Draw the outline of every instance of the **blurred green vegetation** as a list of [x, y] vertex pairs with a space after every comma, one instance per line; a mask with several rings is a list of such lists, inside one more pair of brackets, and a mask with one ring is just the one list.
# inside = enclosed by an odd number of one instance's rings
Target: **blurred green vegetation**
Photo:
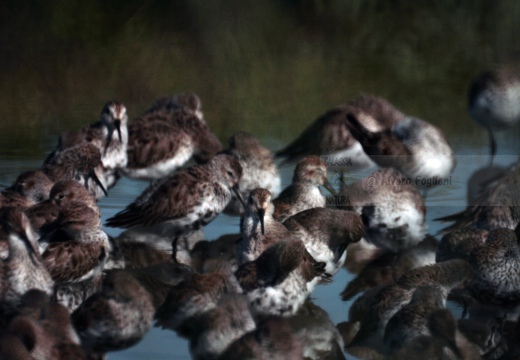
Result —
[[346, 101], [360, 92], [370, 92], [387, 98], [403, 111], [425, 119], [443, 128], [450, 139], [485, 139], [485, 133], [471, 122], [466, 112], [466, 91], [474, 74], [499, 62], [515, 60], [520, 51], [520, 2], [487, 0], [457, 1], [313, 0], [257, 1], [247, 0], [106, 1], [98, 0], [81, 1], [59, 0], [17, 1], [13, 0], [0, 3], [0, 148], [4, 154], [22, 152], [29, 156], [39, 156], [53, 148], [60, 131], [77, 128], [96, 120], [104, 102], [117, 98], [127, 105], [130, 118], [136, 117], [158, 97], [189, 90], [200, 94], [207, 122], [225, 144], [230, 134], [239, 129], [251, 131], [272, 147], [279, 148], [299, 134], [301, 130], [327, 109]]

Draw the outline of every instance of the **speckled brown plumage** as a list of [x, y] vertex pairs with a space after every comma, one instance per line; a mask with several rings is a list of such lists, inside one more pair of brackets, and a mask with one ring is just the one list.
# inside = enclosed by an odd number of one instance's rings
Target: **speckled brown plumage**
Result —
[[130, 274], [122, 270], [113, 270], [104, 277], [102, 290], [91, 296], [71, 314], [71, 320], [79, 336], [84, 347], [95, 352], [100, 353], [127, 348], [137, 343], [152, 326], [155, 309], [153, 305], [152, 297], [138, 281]]
[[402, 119], [404, 115], [385, 99], [368, 94], [363, 94], [351, 100], [345, 105], [341, 105], [328, 111], [320, 117], [306, 129], [302, 133], [299, 137], [285, 148], [277, 152], [276, 155], [282, 157], [286, 157], [286, 162], [295, 162], [308, 155], [333, 155], [342, 151], [353, 147], [357, 142], [349, 131], [347, 115], [349, 113], [355, 114], [362, 123], [366, 127], [372, 131], [380, 131], [388, 128]]
[[246, 203], [246, 211], [240, 222], [241, 238], [237, 244], [236, 252], [237, 258], [237, 263], [239, 266], [248, 261], [254, 261], [266, 248], [282, 239], [287, 238], [290, 234], [287, 228], [273, 219], [274, 206], [271, 202], [271, 195], [269, 190], [259, 188], [252, 190]]
[[327, 165], [319, 156], [308, 156], [299, 161], [295, 169], [291, 185], [284, 189], [280, 194], [273, 202], [275, 209], [273, 216], [276, 220], [283, 222], [288, 218], [293, 215], [304, 210], [317, 207], [324, 207], [326, 202], [318, 187], [327, 184]]
[[66, 207], [61, 209], [57, 220], [49, 226], [47, 235], [40, 240], [44, 249], [42, 256], [44, 263], [56, 282], [63, 283], [83, 281], [96, 275], [102, 270], [111, 249], [107, 234], [101, 230], [99, 215], [88, 206], [81, 202], [70, 202]]
[[325, 276], [325, 264], [317, 261], [308, 253], [302, 241], [296, 238], [290, 238], [285, 240], [281, 240], [267, 248], [256, 260], [242, 264], [235, 273], [236, 277], [249, 300], [254, 313], [290, 316], [297, 312], [313, 289], [317, 282]]
[[0, 294], [2, 303], [2, 307], [13, 307], [18, 304], [23, 294], [30, 289], [38, 289], [43, 291], [48, 294], [52, 292], [54, 284], [49, 273], [44, 266], [39, 251], [35, 235], [29, 221], [22, 211], [18, 208], [5, 207], [0, 210]]
[[369, 302], [367, 309], [361, 321], [361, 327], [349, 346], [369, 346], [381, 350], [385, 327], [390, 318], [405, 305], [409, 302], [415, 289], [420, 286], [435, 286], [439, 288], [445, 300], [450, 291], [454, 288], [466, 285], [473, 279], [474, 272], [470, 264], [464, 260], [456, 259], [441, 263], [419, 267], [406, 272], [394, 285], [387, 286], [376, 292]]
[[8, 206], [13, 207], [20, 207], [24, 209], [49, 198], [49, 192], [54, 183], [43, 171], [39, 170], [27, 171], [20, 174], [12, 185], [8, 188], [3, 190], [0, 194], [0, 206], [4, 207]]
[[[63, 180], [75, 180], [87, 187], [93, 196], [96, 196], [98, 186], [106, 193], [106, 189], [96, 173], [96, 168], [100, 169], [102, 165], [101, 154], [99, 150], [95, 145], [88, 143], [80, 143], [61, 152], [56, 156], [52, 158], [49, 162], [43, 165], [42, 170], [54, 183]], [[95, 183], [88, 184], [90, 179]]]
[[243, 172], [237, 159], [229, 155], [222, 154], [215, 157], [206, 164], [194, 166], [179, 172], [163, 180], [157, 185], [151, 185], [138, 199], [107, 221], [106, 226], [128, 228], [140, 225], [147, 227], [166, 223], [177, 232], [191, 231], [197, 229], [213, 220], [225, 207], [231, 198], [231, 189], [236, 187]]
[[512, 307], [517, 306], [520, 302], [520, 250], [518, 246], [518, 240], [514, 231], [507, 229], [498, 229], [489, 233], [487, 240], [482, 244], [474, 248], [469, 256], [469, 260], [475, 270], [475, 279], [469, 284], [468, 289], [473, 296], [480, 302], [487, 304], [493, 304]]
[[440, 221], [453, 223], [445, 228], [441, 232], [443, 233], [468, 227], [480, 229], [491, 230], [502, 228], [514, 229], [520, 221], [520, 215], [519, 211], [520, 205], [520, 167], [517, 163], [509, 168], [504, 176], [500, 177], [490, 184], [487, 187], [474, 205], [470, 205], [464, 211], [436, 219]]
[[362, 237], [364, 233], [364, 228], [361, 216], [351, 211], [340, 210], [328, 208], [313, 208], [298, 213], [287, 219], [284, 223], [293, 236], [300, 238], [311, 255], [318, 261], [326, 262], [326, 272], [333, 276], [344, 264], [346, 257], [347, 246], [351, 243], [358, 242]]
[[177, 106], [171, 98], [163, 101], [161, 99], [144, 115], [130, 123], [128, 127], [129, 133], [128, 152], [128, 163], [124, 173], [129, 177], [156, 179], [169, 175], [177, 168], [181, 166], [193, 157], [200, 162], [206, 162], [223, 148], [218, 138], [211, 131], [202, 118], [202, 114], [198, 110], [198, 105], [195, 111], [188, 106], [181, 105]]
[[163, 304], [156, 313], [157, 325], [176, 331], [183, 336], [187, 336], [188, 329], [183, 328], [185, 324], [193, 317], [201, 314], [216, 307], [219, 300], [223, 294], [241, 292], [240, 286], [229, 268], [224, 262], [213, 271], [202, 274], [193, 274], [175, 286], [171, 288]]
[[284, 360], [299, 360], [303, 358], [303, 350], [302, 343], [293, 335], [291, 327], [286, 319], [274, 316], [269, 316], [260, 320], [257, 325], [257, 329], [246, 334], [230, 345], [227, 349], [218, 359], [224, 360], [225, 359], [233, 360], [258, 359], [265, 360], [269, 359]]
[[[456, 162], [453, 150], [440, 129], [425, 121], [412, 117], [405, 117], [388, 129], [377, 132], [367, 129], [354, 114], [348, 113], [348, 127], [352, 135], [362, 145], [363, 149], [378, 166], [395, 168], [413, 181], [421, 188], [428, 189], [434, 181], [447, 178], [455, 168]], [[423, 184], [421, 180], [417, 183], [417, 179], [430, 179], [430, 185]]]
[[[272, 154], [270, 150], [260, 144], [257, 138], [247, 132], [239, 131], [230, 138], [229, 147], [226, 152], [238, 158], [243, 170], [243, 174], [240, 183], [240, 192], [243, 199], [247, 199], [251, 191], [256, 188], [264, 188], [270, 192], [274, 198], [281, 192], [281, 180]], [[244, 209], [242, 204], [235, 195], [231, 202], [226, 208], [225, 213], [232, 215], [239, 215], [244, 213]]]

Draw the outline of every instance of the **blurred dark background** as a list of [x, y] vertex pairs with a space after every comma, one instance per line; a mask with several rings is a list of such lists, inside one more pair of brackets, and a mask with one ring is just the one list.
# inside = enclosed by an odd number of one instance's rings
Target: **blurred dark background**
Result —
[[[520, 2], [483, 0], [470, 2], [441, 0], [435, 1], [330, 0], [242, 1], [237, 0], [119, 1], [101, 1], [40, 0], [36, 1], [0, 1], [0, 150], [5, 157], [27, 156], [37, 158], [50, 151], [62, 130], [81, 127], [96, 120], [106, 100], [118, 99], [127, 105], [130, 120], [137, 117], [158, 97], [189, 90], [194, 91], [201, 97], [207, 122], [225, 144], [233, 132], [240, 129], [252, 132], [273, 149], [279, 148], [299, 134], [301, 130], [327, 109], [346, 101], [361, 92], [370, 92], [387, 98], [404, 112], [418, 116], [443, 128], [459, 153], [464, 151], [464, 143], [482, 143], [482, 153], [487, 154], [487, 134], [467, 116], [467, 89], [472, 78], [480, 71], [501, 62], [517, 61], [520, 49]], [[500, 136], [507, 141], [517, 143], [519, 132], [517, 128]]]

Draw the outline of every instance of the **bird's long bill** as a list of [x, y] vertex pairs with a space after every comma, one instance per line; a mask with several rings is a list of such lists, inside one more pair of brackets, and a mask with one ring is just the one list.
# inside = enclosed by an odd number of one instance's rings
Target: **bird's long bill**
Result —
[[333, 186], [327, 178], [325, 178], [324, 181], [323, 187], [324, 187], [333, 195], [337, 195], [337, 191], [335, 190]]
[[120, 119], [116, 119], [115, 121], [114, 119], [114, 124], [116, 128], [116, 130], [118, 134], [118, 138], [120, 143], [122, 143], [121, 126], [121, 121]]
[[260, 221], [261, 227], [261, 231], [262, 235], [265, 235], [264, 218], [265, 214], [265, 210], [263, 209], [259, 209], [257, 213]]
[[240, 193], [238, 185], [232, 188], [235, 194], [239, 200], [242, 205], [244, 209], [245, 212], [246, 208], [246, 205]]
[[[106, 155], [106, 153], [112, 141], [113, 129], [110, 127], [107, 134], [104, 150], [104, 155]], [[114, 125], [118, 135], [119, 142], [122, 143], [121, 125], [121, 121], [120, 119], [116, 119], [115, 121], [114, 119]]]
[[[107, 190], [106, 189], [96, 174], [94, 170], [92, 170], [89, 175], [89, 177], [93, 179], [96, 184], [101, 188], [105, 196], [108, 196]], [[88, 184], [87, 186], [87, 191], [88, 189]]]

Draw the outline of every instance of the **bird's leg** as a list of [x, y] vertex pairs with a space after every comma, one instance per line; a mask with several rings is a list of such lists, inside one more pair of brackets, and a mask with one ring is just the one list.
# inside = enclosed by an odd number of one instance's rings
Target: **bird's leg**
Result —
[[178, 264], [177, 255], [177, 250], [178, 236], [175, 236], [172, 241], [172, 253], [171, 258], [172, 256], [172, 261], [176, 264]]
[[497, 147], [496, 141], [494, 136], [493, 131], [491, 127], [488, 127], [488, 132], [490, 144], [490, 153], [491, 157], [489, 166], [492, 166], [494, 157], [496, 153]]

